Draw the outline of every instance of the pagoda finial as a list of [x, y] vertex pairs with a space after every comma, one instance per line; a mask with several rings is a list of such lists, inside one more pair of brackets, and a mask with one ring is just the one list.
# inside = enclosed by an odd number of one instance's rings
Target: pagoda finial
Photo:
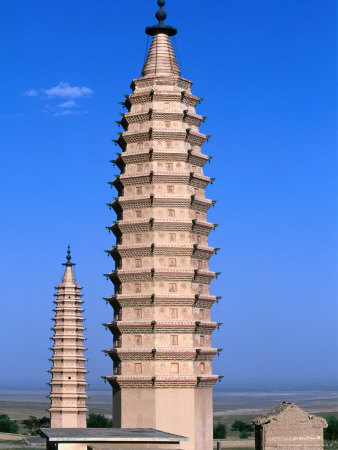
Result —
[[158, 2], [157, 3], [160, 8], [159, 9], [156, 13], [155, 16], [161, 25], [162, 24], [163, 24], [166, 18], [167, 18], [167, 14], [165, 10], [163, 8], [165, 4], [165, 0], [158, 0]]
[[164, 22], [167, 17], [167, 14], [163, 7], [165, 6], [165, 0], [158, 0], [157, 3], [159, 7], [159, 8], [156, 13], [155, 16], [159, 23], [156, 25], [149, 27], [146, 28], [146, 34], [151, 35], [149, 36], [154, 36], [159, 33], [164, 33], [168, 35], [169, 36], [173, 36], [177, 34], [177, 29], [175, 28], [165, 24]]
[[71, 256], [70, 245], [68, 245], [67, 254], [67, 258], [66, 256], [67, 261], [68, 262], [61, 264], [67, 267], [70, 267], [75, 265], [75, 263], [72, 263], [71, 260]]

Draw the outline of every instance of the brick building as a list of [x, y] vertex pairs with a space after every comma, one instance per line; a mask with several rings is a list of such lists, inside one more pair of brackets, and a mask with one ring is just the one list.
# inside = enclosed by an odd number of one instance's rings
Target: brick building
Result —
[[325, 419], [309, 414], [293, 403], [282, 402], [275, 408], [271, 410], [264, 415], [254, 419], [255, 431], [255, 442], [256, 450], [273, 450], [277, 449], [290, 450], [294, 449], [301, 450], [322, 449], [324, 444], [323, 437], [323, 429], [327, 427], [327, 423]]

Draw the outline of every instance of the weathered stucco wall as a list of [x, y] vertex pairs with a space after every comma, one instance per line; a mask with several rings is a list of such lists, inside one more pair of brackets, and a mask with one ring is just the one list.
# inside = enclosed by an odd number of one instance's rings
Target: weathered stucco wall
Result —
[[256, 427], [255, 432], [256, 446], [256, 450], [295, 449], [299, 450], [322, 449], [324, 443], [323, 434], [323, 430], [327, 425], [325, 420], [319, 417], [311, 415], [292, 403], [283, 402], [276, 408], [265, 415], [254, 420], [253, 422]]

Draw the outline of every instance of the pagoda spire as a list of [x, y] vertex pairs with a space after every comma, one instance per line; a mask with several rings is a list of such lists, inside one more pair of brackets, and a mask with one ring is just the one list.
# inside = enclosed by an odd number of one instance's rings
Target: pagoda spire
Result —
[[167, 16], [167, 14], [163, 8], [165, 4], [165, 0], [158, 0], [159, 8], [155, 16], [159, 23], [153, 26], [147, 27], [145, 31], [149, 36], [153, 36], [153, 40], [145, 63], [142, 72], [142, 76], [167, 76], [169, 75], [180, 76], [180, 71], [176, 56], [171, 44], [170, 37], [177, 34], [177, 29], [165, 24], [164, 22]]
[[62, 281], [65, 284], [75, 284], [75, 276], [72, 267], [76, 265], [75, 263], [71, 262], [71, 255], [70, 246], [68, 245], [67, 255], [66, 260], [67, 258], [67, 262], [62, 264], [64, 267], [65, 265], [65, 269]]

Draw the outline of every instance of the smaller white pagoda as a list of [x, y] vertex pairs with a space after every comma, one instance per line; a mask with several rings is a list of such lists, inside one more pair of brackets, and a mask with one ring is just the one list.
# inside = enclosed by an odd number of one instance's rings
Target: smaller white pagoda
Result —
[[68, 245], [67, 262], [63, 264], [65, 268], [62, 283], [56, 287], [55, 314], [53, 320], [55, 324], [52, 329], [54, 333], [52, 339], [55, 343], [51, 349], [53, 351], [51, 372], [52, 378], [50, 383], [51, 389], [50, 397], [51, 403], [50, 409], [51, 423], [51, 428], [86, 428], [86, 417], [88, 411], [86, 405], [86, 387], [85, 374], [86, 374], [84, 353], [85, 349], [84, 345], [82, 307], [81, 288], [76, 282], [73, 270], [74, 265], [71, 261], [70, 247]]

